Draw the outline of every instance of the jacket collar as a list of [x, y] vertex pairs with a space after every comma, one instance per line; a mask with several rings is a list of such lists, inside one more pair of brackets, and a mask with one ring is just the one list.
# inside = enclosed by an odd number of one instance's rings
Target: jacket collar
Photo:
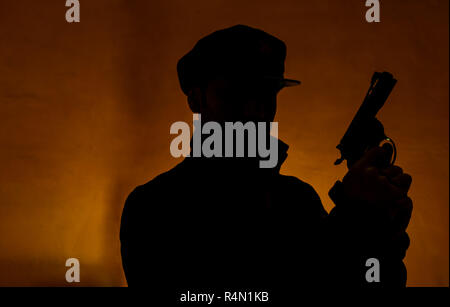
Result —
[[247, 171], [268, 174], [279, 174], [282, 165], [285, 161], [288, 155], [289, 145], [277, 138], [278, 146], [278, 160], [276, 166], [273, 168], [260, 168], [259, 163], [259, 158], [241, 158], [219, 157], [213, 157], [209, 158], [203, 157], [186, 157], [181, 164], [192, 166], [197, 168], [215, 171], [219, 169], [224, 171], [241, 172]]

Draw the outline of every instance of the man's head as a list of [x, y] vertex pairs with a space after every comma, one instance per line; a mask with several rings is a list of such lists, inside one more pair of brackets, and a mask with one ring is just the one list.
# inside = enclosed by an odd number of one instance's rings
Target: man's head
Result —
[[224, 121], [237, 122], [260, 121], [269, 122], [273, 121], [276, 111], [276, 95], [285, 86], [298, 85], [299, 81], [284, 79], [284, 63], [286, 55], [286, 46], [282, 41], [260, 30], [241, 25], [233, 27], [217, 31], [201, 39], [178, 63], [178, 74], [182, 90], [187, 95], [190, 108], [193, 112], [202, 114], [202, 120], [207, 121], [226, 122]]

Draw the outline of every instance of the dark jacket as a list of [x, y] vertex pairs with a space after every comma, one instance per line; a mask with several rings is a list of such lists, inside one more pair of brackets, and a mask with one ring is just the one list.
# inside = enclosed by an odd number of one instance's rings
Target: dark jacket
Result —
[[[286, 157], [287, 145], [280, 143], [279, 166], [273, 169], [260, 169], [255, 159], [211, 158], [187, 158], [171, 170], [138, 187], [129, 195], [123, 211], [120, 237], [124, 271], [129, 285], [152, 285], [149, 289], [155, 292], [197, 288], [230, 287], [241, 289], [258, 288], [269, 289], [285, 285], [314, 287], [341, 286], [404, 286], [406, 282], [406, 271], [402, 261], [409, 243], [406, 232], [400, 241], [392, 242], [388, 232], [376, 218], [362, 209], [357, 212], [346, 207], [344, 199], [338, 199], [339, 205], [328, 214], [324, 209], [319, 196], [310, 185], [294, 177], [279, 174], [279, 169]], [[365, 276], [368, 269], [365, 262], [370, 258], [376, 258], [380, 261], [381, 283], [368, 283]]]

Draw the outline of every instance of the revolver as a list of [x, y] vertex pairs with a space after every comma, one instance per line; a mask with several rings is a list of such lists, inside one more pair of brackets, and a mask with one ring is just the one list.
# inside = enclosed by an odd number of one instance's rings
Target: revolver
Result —
[[393, 75], [387, 72], [375, 72], [372, 77], [369, 89], [362, 104], [353, 119], [340, 142], [336, 148], [341, 152], [341, 157], [335, 161], [334, 165], [338, 165], [345, 160], [347, 161], [347, 167], [349, 168], [363, 156], [366, 151], [373, 147], [378, 146], [386, 142], [392, 144], [393, 152], [391, 164], [394, 164], [397, 156], [397, 152], [395, 144], [393, 140], [385, 135], [383, 124], [376, 118], [377, 113], [383, 106], [397, 82]]

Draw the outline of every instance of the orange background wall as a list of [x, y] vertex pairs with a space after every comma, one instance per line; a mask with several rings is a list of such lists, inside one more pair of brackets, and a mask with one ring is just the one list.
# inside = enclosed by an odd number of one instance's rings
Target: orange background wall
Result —
[[388, 134], [396, 140], [399, 152], [398, 163], [414, 177], [411, 192], [415, 209], [409, 231], [412, 241], [406, 260], [409, 273], [408, 285], [449, 285], [449, 210], [449, 189], [448, 4], [447, 0], [382, 1], [380, 24], [368, 24], [365, 20], [365, 1], [239, 0], [191, 0], [141, 1], [109, 0], [81, 1], [81, 24], [68, 24], [65, 20], [65, 0], [15, 1], [0, 0], [0, 285], [65, 285], [65, 259], [72, 257], [80, 258], [82, 285], [124, 285], [118, 238], [120, 216], [124, 200], [131, 190], [178, 163], [169, 153], [171, 123], [180, 120], [191, 122], [192, 118], [176, 78], [176, 62], [201, 37], [215, 30], [239, 23], [261, 28], [285, 41], [288, 47], [287, 75], [302, 80], [302, 86], [281, 91], [277, 116], [280, 137], [290, 145], [289, 157], [281, 172], [294, 175], [312, 184], [320, 195], [327, 209], [332, 205], [326, 193], [332, 184], [345, 174], [345, 166], [332, 166], [338, 154], [335, 147], [364, 96], [373, 72], [387, 70], [395, 74], [399, 83], [379, 116]]

